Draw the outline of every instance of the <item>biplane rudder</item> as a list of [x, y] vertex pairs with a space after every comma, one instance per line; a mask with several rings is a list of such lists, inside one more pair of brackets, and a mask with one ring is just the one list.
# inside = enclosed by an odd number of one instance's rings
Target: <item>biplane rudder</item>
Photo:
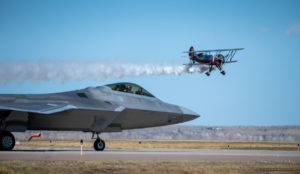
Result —
[[192, 45], [189, 50], [189, 58], [191, 61], [194, 56], [194, 47]]

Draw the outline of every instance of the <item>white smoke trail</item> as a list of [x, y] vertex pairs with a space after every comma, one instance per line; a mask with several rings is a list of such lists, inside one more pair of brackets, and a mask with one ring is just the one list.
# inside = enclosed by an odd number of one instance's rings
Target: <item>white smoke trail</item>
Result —
[[136, 77], [146, 75], [180, 75], [184, 73], [193, 73], [197, 72], [201, 73], [207, 70], [207, 66], [201, 66], [193, 67], [182, 65], [170, 65], [158, 63], [146, 63], [126, 62], [117, 60], [115, 61], [110, 61], [106, 60], [90, 62], [82, 61], [41, 61], [37, 62], [31, 61], [13, 61], [9, 60], [0, 62], [0, 83], [3, 84], [11, 82], [17, 82], [21, 83], [25, 81], [30, 81], [34, 82], [54, 80], [58, 80], [63, 83], [68, 80], [81, 80], [89, 78], [92, 78], [96, 80], [103, 80], [110, 77], [119, 78], [130, 76], [131, 77]]

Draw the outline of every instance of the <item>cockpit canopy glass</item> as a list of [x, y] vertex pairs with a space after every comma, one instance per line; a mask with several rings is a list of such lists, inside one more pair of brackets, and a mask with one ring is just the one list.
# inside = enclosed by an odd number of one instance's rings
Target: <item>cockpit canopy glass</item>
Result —
[[122, 92], [130, 93], [140, 95], [152, 97], [154, 97], [153, 95], [141, 87], [135, 84], [129, 83], [117, 83], [115, 84], [105, 85], [111, 88], [112, 90]]

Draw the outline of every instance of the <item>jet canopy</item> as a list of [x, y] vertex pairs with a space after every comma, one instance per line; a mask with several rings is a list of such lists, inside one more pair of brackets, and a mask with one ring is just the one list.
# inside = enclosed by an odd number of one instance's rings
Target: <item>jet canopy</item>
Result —
[[130, 93], [140, 95], [151, 97], [155, 97], [153, 95], [143, 88], [135, 84], [131, 83], [114, 83], [116, 84], [112, 84], [106, 85], [106, 86], [110, 87], [112, 90], [122, 92]]

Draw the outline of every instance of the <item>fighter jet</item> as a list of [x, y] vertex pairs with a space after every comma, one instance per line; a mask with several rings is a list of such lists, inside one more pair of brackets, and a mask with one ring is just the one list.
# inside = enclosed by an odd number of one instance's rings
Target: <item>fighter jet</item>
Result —
[[92, 139], [96, 134], [94, 145], [95, 151], [103, 151], [105, 147], [105, 142], [100, 138], [99, 134], [105, 132], [121, 132], [122, 130], [152, 127], [175, 124], [192, 120], [200, 116], [196, 113], [183, 107], [166, 103], [157, 98], [143, 88], [136, 84], [130, 83], [117, 83], [96, 87], [89, 87], [84, 89], [60, 93], [42, 94], [0, 94], [0, 150], [12, 150], [15, 144], [15, 138], [11, 132], [23, 132], [27, 130], [45, 130], [68, 131], [80, 131], [92, 133]]

